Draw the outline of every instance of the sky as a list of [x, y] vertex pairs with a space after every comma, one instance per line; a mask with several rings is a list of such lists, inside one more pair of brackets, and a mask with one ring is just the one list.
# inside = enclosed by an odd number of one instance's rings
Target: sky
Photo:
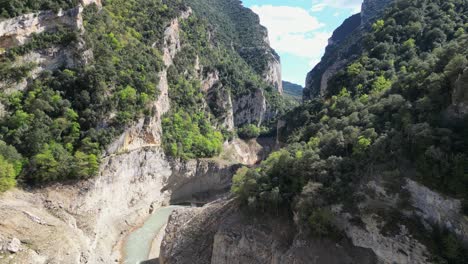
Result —
[[261, 24], [268, 28], [269, 34], [270, 44], [279, 54], [281, 58], [283, 73], [283, 80], [299, 84], [304, 86], [307, 73], [319, 62], [324, 52], [329, 39], [336, 28], [348, 17], [359, 12], [363, 0], [242, 0], [245, 6], [250, 8], [259, 15]]

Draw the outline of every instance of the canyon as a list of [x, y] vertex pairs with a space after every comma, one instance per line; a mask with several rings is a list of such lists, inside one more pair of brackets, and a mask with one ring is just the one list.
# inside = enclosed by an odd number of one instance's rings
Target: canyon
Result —
[[[100, 153], [99, 171], [95, 177], [34, 184], [19, 181], [18, 186], [0, 194], [0, 263], [59, 264], [125, 263], [148, 253], [146, 263], [173, 264], [234, 264], [383, 263], [414, 264], [435, 263], [431, 246], [426, 235], [440, 229], [453, 234], [453, 238], [468, 244], [468, 217], [463, 213], [464, 199], [427, 186], [410, 174], [414, 169], [411, 164], [397, 164], [394, 171], [371, 167], [358, 172], [360, 177], [351, 183], [352, 193], [343, 201], [318, 192], [328, 181], [326, 173], [339, 175], [338, 169], [327, 171], [328, 166], [352, 167], [334, 155], [320, 161], [326, 150], [343, 148], [347, 155], [358, 158], [374, 144], [387, 139], [386, 132], [380, 139], [363, 114], [380, 107], [373, 106], [358, 113], [357, 108], [364, 108], [364, 99], [351, 108], [350, 94], [330, 95], [330, 80], [356, 60], [361, 49], [361, 38], [394, 0], [364, 0], [362, 12], [349, 18], [332, 34], [324, 59], [308, 74], [303, 97], [306, 106], [316, 107], [309, 100], [325, 99], [316, 112], [300, 108], [296, 116], [280, 116], [272, 97], [284, 95], [280, 58], [270, 46], [266, 28], [260, 25], [258, 16], [235, 0], [227, 0], [221, 15], [215, 7], [216, 0], [194, 0], [183, 7], [172, 10], [166, 5], [157, 6], [165, 12], [175, 13], [158, 36], [149, 43], [153, 55], [161, 59], [160, 71], [152, 73], [157, 77], [157, 97], [142, 104], [146, 108], [108, 142]], [[6, 56], [8, 50], [26, 45], [40, 34], [54, 33], [63, 28], [76, 33], [77, 42], [37, 49], [15, 57], [12, 67], [31, 66], [31, 72], [16, 80], [0, 80], [0, 91], [5, 97], [25, 92], [43, 76], [64, 69], [91, 66], [96, 52], [87, 45], [85, 12], [91, 7], [101, 11], [107, 3], [96, 0], [82, 0], [76, 8], [56, 12], [44, 10], [0, 21], [0, 56]], [[174, 95], [174, 77], [197, 83], [200, 94], [190, 95], [211, 126], [220, 131], [223, 141], [218, 154], [207, 158], [169, 154], [164, 126], [172, 113], [188, 106], [183, 103], [176, 104], [179, 94]], [[288, 178], [273, 178], [274, 183], [281, 182], [282, 188], [291, 182], [300, 187], [296, 197], [288, 196], [289, 210], [270, 212], [249, 207], [256, 201], [249, 196], [246, 202], [232, 194], [233, 178], [240, 168], [251, 168], [251, 173], [260, 173], [267, 165], [295, 159], [300, 160], [305, 156], [320, 164], [304, 172], [315, 181], [295, 182]], [[303, 204], [320, 204], [324, 199], [333, 218], [333, 223], [340, 232], [338, 237], [313, 235], [304, 223], [299, 207]], [[444, 114], [462, 123], [468, 111], [466, 84], [468, 69], [453, 77], [454, 89]], [[230, 62], [245, 68], [230, 68], [220, 62], [211, 64], [205, 53], [208, 49], [222, 50], [224, 40], [229, 48], [219, 56], [233, 55]], [[242, 139], [236, 135], [236, 131], [249, 126], [266, 129], [262, 136]], [[109, 123], [119, 114], [114, 108], [90, 131], [111, 129]], [[11, 115], [12, 103], [0, 101], [0, 121]], [[296, 118], [320, 115], [315, 112], [326, 113], [318, 122], [304, 122], [295, 127]], [[209, 22], [195, 24], [200, 32], [190, 34], [188, 29], [199, 16], [205, 16]], [[252, 74], [252, 78], [243, 83], [231, 81], [225, 72], [238, 76]], [[112, 48], [124, 53], [113, 33], [106, 33], [103, 39], [111, 39]], [[110, 84], [106, 93], [109, 100], [122, 95]], [[256, 174], [255, 183], [266, 189], [267, 181]], [[129, 31], [133, 41], [144, 39], [141, 33]], [[398, 95], [387, 100], [390, 106], [398, 106]], [[340, 185], [349, 175], [344, 174], [330, 186]], [[425, 154], [439, 157], [437, 149], [431, 147]], [[238, 16], [253, 23], [247, 26], [237, 21]], [[326, 134], [321, 132], [335, 125], [340, 128]], [[345, 121], [332, 116], [342, 110]], [[363, 123], [363, 132], [350, 126]], [[356, 137], [345, 143], [346, 132]], [[288, 152], [283, 160], [275, 160], [279, 154]], [[236, 86], [249, 88], [237, 93]], [[291, 165], [283, 175], [295, 171]], [[262, 191], [258, 197], [267, 196], [268, 191]], [[310, 224], [314, 219], [308, 215], [306, 221]], [[176, 149], [186, 143], [177, 142]], [[208, 40], [198, 39], [198, 33]], [[289, 150], [274, 151], [290, 146]]]

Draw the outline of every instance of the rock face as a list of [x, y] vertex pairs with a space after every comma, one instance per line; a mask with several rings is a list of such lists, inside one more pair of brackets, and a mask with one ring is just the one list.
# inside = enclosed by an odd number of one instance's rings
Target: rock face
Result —
[[202, 159], [198, 160], [193, 160], [185, 162], [172, 162], [172, 174], [165, 188], [170, 189], [171, 191], [171, 204], [196, 203], [205, 203], [210, 202], [216, 199], [218, 195], [226, 194], [231, 186], [232, 178], [236, 171], [242, 165], [234, 165], [225, 161], [206, 159]]
[[[433, 225], [449, 229], [466, 241], [468, 221], [460, 212], [460, 201], [446, 198], [407, 178], [400, 192], [394, 193], [387, 191], [382, 179], [377, 178], [363, 185], [363, 201], [357, 206], [358, 214], [348, 212], [341, 204], [331, 208], [337, 218], [337, 223], [349, 239], [344, 239], [338, 242], [319, 240], [304, 235], [295, 228], [295, 224], [281, 218], [244, 215], [235, 200], [219, 200], [200, 208], [180, 209], [172, 214], [167, 225], [166, 236], [162, 242], [160, 259], [163, 264], [208, 263], [218, 264], [265, 263], [377, 263], [422, 264], [431, 263], [430, 254], [425, 244], [423, 230]], [[404, 192], [408, 194], [410, 207], [401, 206]], [[391, 214], [398, 211], [402, 215], [395, 218]], [[421, 219], [423, 223], [419, 228], [415, 226]], [[360, 221], [355, 221], [357, 215]]]
[[350, 41], [346, 42], [347, 38], [351, 36], [353, 32], [358, 31], [361, 24], [361, 19], [359, 13], [349, 18], [338, 28], [334, 31], [333, 35], [329, 40], [329, 45], [327, 46], [325, 54], [320, 63], [316, 65], [312, 71], [307, 74], [306, 81], [306, 85], [303, 94], [303, 99], [308, 100], [317, 97], [325, 96], [328, 86], [329, 79], [346, 65], [348, 61], [348, 54], [356, 48]]
[[279, 57], [272, 55], [270, 60], [268, 62], [267, 68], [263, 75], [264, 78], [266, 82], [272, 85], [276, 88], [278, 92], [279, 92], [282, 96], [283, 92], [282, 73], [281, 64]]
[[379, 221], [376, 215], [364, 215], [361, 219], [363, 222], [364, 228], [348, 223], [347, 222], [346, 234], [352, 240], [352, 244], [359, 247], [371, 249], [383, 263], [416, 264], [421, 264], [430, 263], [427, 257], [429, 255], [425, 246], [415, 239], [412, 236], [404, 226], [399, 227], [401, 228], [397, 234], [390, 236], [382, 234], [382, 222]]
[[323, 57], [320, 63], [316, 65], [312, 71], [308, 73], [306, 80], [306, 85], [304, 90], [303, 99], [308, 100], [317, 97], [322, 97], [326, 95], [328, 86], [328, 82], [332, 76], [345, 67], [350, 60], [354, 58], [353, 55], [358, 53], [361, 48], [360, 39], [363, 32], [375, 18], [383, 12], [387, 6], [396, 0], [365, 0], [362, 5], [362, 9], [361, 13], [352, 16], [344, 21], [342, 25], [335, 30], [332, 37], [329, 40], [329, 44]]
[[445, 197], [414, 181], [407, 178], [405, 188], [411, 194], [411, 202], [416, 211], [416, 213], [421, 219], [429, 224], [436, 225], [447, 229], [457, 235], [464, 241], [468, 242], [468, 219], [461, 214], [461, 201], [459, 200]]
[[343, 41], [356, 29], [362, 24], [362, 21], [361, 14], [358, 13], [346, 19], [338, 28], [334, 30], [332, 37], [329, 39], [328, 44], [330, 46], [337, 45]]
[[15, 237], [9, 242], [7, 246], [7, 250], [12, 253], [16, 253], [21, 250], [21, 241]]
[[265, 96], [263, 90], [257, 89], [255, 92], [241, 96], [235, 100], [233, 106], [234, 118], [234, 122], [235, 126], [239, 127], [245, 124], [255, 124], [260, 126], [265, 119], [265, 117], [267, 110], [267, 105]]
[[177, 210], [171, 216], [166, 229], [166, 234], [161, 247], [160, 262], [164, 264], [186, 263], [215, 264], [236, 264], [247, 263], [251, 264], [264, 263], [305, 263], [329, 263], [376, 263], [376, 257], [368, 250], [354, 247], [347, 241], [341, 241], [337, 243], [329, 241], [317, 241], [301, 238], [291, 223], [279, 220], [261, 219], [256, 220], [243, 216], [239, 211], [237, 203], [231, 200], [225, 200], [212, 203], [202, 208], [194, 208]]
[[81, 30], [83, 29], [83, 23], [81, 15], [82, 7], [78, 7], [67, 11], [61, 11], [57, 14], [51, 11], [45, 11], [35, 14], [28, 14], [17, 17], [0, 22], [0, 47], [4, 48], [4, 49], [22, 45], [28, 41], [32, 35], [56, 30], [60, 26], [67, 27], [72, 29]]
[[[202, 91], [206, 94], [206, 99], [209, 108], [217, 117], [219, 125], [229, 131], [233, 131], [235, 127], [234, 120], [233, 106], [232, 97], [230, 91], [224, 88], [220, 80], [219, 73], [216, 69], [207, 73], [201, 79], [201, 87]], [[200, 72], [203, 72], [198, 62], [195, 68]]]
[[364, 0], [362, 5], [361, 16], [362, 20], [362, 24], [367, 24], [372, 21], [375, 17], [382, 13], [388, 5], [394, 2], [396, 0]]
[[[82, 15], [83, 9], [81, 5], [72, 9], [55, 13], [51, 11], [44, 11], [33, 14], [27, 14], [0, 22], [0, 55], [6, 49], [22, 45], [28, 42], [34, 34], [38, 34], [46, 32], [53, 32], [60, 28], [66, 28], [79, 33], [84, 31]], [[92, 57], [92, 53], [84, 50], [84, 43], [81, 39], [75, 43], [71, 43], [67, 46], [62, 47], [57, 46], [41, 50], [36, 50], [22, 56], [19, 56], [13, 64], [14, 66], [29, 65], [35, 65], [31, 71], [28, 76], [32, 79], [36, 78], [42, 72], [46, 70], [52, 71], [64, 67], [72, 68], [84, 63]], [[28, 80], [24, 79], [19, 81], [3, 80], [0, 81], [0, 87], [6, 94], [19, 90], [24, 90], [28, 84]], [[95, 3], [95, 1], [89, 1], [85, 4]]]

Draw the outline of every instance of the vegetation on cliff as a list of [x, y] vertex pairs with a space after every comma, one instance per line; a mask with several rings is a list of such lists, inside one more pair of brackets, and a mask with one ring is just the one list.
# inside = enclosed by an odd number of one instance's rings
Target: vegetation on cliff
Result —
[[[23, 171], [20, 177], [23, 181], [34, 183], [89, 178], [97, 173], [101, 152], [107, 144], [132, 121], [150, 112], [149, 102], [157, 97], [158, 72], [162, 69], [162, 59], [158, 50], [151, 47], [153, 43], [161, 44], [161, 36], [169, 21], [177, 15], [182, 6], [176, 0], [171, 8], [157, 0], [147, 0], [143, 6], [133, 1], [109, 0], [100, 11], [94, 6], [87, 7], [84, 14], [84, 25], [86, 30], [83, 36], [87, 47], [94, 55], [91, 63], [70, 68], [60, 68], [54, 72], [46, 71], [33, 81], [26, 90], [1, 95], [3, 104], [7, 107], [8, 115], [0, 121], [1, 139], [18, 150], [25, 158]], [[21, 71], [12, 65], [18, 57], [33, 51], [53, 47], [63, 47], [74, 50], [78, 44], [78, 32], [60, 28], [56, 31], [37, 34], [25, 45], [7, 49], [0, 63], [2, 76], [12, 77], [4, 80], [16, 81], [28, 74], [27, 70]]]
[[[346, 68], [332, 76], [325, 98], [312, 100], [297, 108], [283, 118], [288, 121], [280, 136], [289, 144], [287, 148], [271, 155], [259, 168], [239, 172], [235, 178], [233, 190], [243, 201], [251, 207], [273, 212], [279, 206], [298, 212], [299, 220], [313, 232], [317, 232], [317, 221], [321, 222], [327, 217], [317, 217], [317, 210], [327, 210], [328, 205], [342, 203], [350, 210], [362, 199], [358, 186], [364, 178], [378, 174], [391, 182], [399, 183], [405, 177], [413, 178], [431, 188], [461, 199], [468, 199], [468, 116], [461, 111], [457, 102], [468, 103], [463, 95], [468, 89], [465, 79], [468, 71], [468, 35], [464, 32], [468, 29], [467, 2], [459, 0], [400, 0], [385, 13], [362, 38], [363, 52], [350, 57], [358, 58], [350, 61]], [[431, 248], [446, 263], [464, 263], [468, 254], [452, 235], [444, 234], [431, 241]]]
[[283, 83], [284, 97], [290, 101], [291, 101], [292, 104], [297, 104], [302, 102], [303, 88], [303, 87], [297, 84], [292, 83], [285, 81], [283, 81]]
[[[168, 154], [184, 158], [211, 157], [219, 153], [224, 140], [232, 137], [232, 132], [223, 128], [222, 119], [227, 110], [219, 105], [216, 100], [227, 100], [224, 95], [228, 94], [234, 99], [260, 89], [264, 90], [271, 111], [280, 113], [285, 108], [282, 99], [273, 87], [264, 82], [261, 75], [271, 54], [276, 54], [263, 40], [266, 32], [258, 23], [258, 17], [235, 0], [221, 3], [208, 1], [175, 1], [148, 0], [140, 1], [106, 0], [101, 10], [93, 5], [86, 7], [83, 14], [85, 32], [79, 32], [64, 26], [35, 35], [23, 45], [5, 49], [0, 59], [0, 76], [6, 87], [29, 78], [29, 86], [23, 91], [0, 91], [0, 97], [7, 113], [0, 121], [0, 139], [20, 153], [22, 159], [4, 158], [1, 165], [9, 174], [1, 177], [9, 180], [7, 186], [12, 186], [11, 179], [18, 176], [22, 182], [39, 184], [57, 181], [84, 179], [97, 175], [100, 158], [106, 146], [135, 121], [143, 117], [154, 115], [153, 102], [157, 99], [159, 75], [164, 66], [161, 52], [165, 31], [171, 21], [192, 5], [195, 13], [187, 19], [180, 19], [181, 49], [168, 71], [169, 91], [171, 110], [163, 119], [163, 145]], [[51, 48], [72, 51], [80, 49], [88, 63], [77, 62], [53, 71], [45, 71], [32, 81], [31, 72], [37, 65], [33, 63], [25, 64], [18, 63], [22, 56]], [[33, 11], [75, 7], [78, 1], [4, 1], [0, 3], [2, 17], [6, 18]], [[209, 72], [217, 72], [220, 78], [219, 85], [209, 93], [201, 90], [201, 81]], [[245, 52], [243, 42], [248, 42], [259, 49]], [[14, 174], [10, 168], [20, 160], [23, 170], [15, 166]], [[245, 19], [237, 19], [241, 14]]]
[[[174, 65], [168, 68], [169, 90], [169, 96], [171, 100], [171, 110], [165, 117], [163, 121], [163, 140], [166, 151], [172, 155], [183, 158], [212, 157], [219, 154], [224, 140], [232, 137], [232, 131], [227, 131], [223, 124], [224, 119], [231, 109], [220, 106], [219, 103], [227, 103], [230, 97], [233, 102], [239, 97], [254, 93], [258, 89], [265, 91], [265, 95], [272, 112], [284, 113], [286, 105], [277, 91], [263, 80], [261, 75], [265, 69], [267, 63], [270, 58], [261, 51], [250, 52], [251, 59], [245, 57], [246, 53], [241, 50], [245, 42], [255, 45], [260, 49], [275, 53], [260, 36], [265, 36], [264, 28], [259, 25], [258, 17], [235, 1], [197, 1], [186, 2], [195, 12], [187, 19], [181, 20], [181, 42], [182, 48], [174, 60]], [[202, 91], [200, 79], [204, 79], [214, 72], [220, 79], [210, 91]], [[258, 131], [261, 129], [252, 124], [244, 124]], [[239, 128], [238, 134], [243, 137], [243, 128]], [[259, 61], [264, 61], [266, 65], [260, 66]], [[246, 18], [233, 17], [235, 14]], [[232, 49], [233, 44], [237, 49]]]
[[69, 9], [77, 6], [80, 0], [0, 0], [0, 18], [9, 18], [17, 16], [24, 14], [38, 11], [51, 10], [55, 12], [61, 9]]

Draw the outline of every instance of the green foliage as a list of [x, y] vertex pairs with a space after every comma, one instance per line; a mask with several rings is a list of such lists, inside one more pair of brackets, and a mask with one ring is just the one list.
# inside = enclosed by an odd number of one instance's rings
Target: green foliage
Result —
[[[148, 100], [156, 100], [159, 77], [157, 74], [162, 68], [163, 63], [158, 48], [161, 44], [161, 36], [170, 20], [180, 13], [183, 7], [179, 1], [172, 2], [170, 7], [158, 0], [145, 0], [144, 2], [115, 0], [106, 2], [100, 11], [94, 6], [87, 7], [83, 13], [85, 30], [83, 34], [87, 49], [93, 49], [93, 59], [87, 65], [69, 69], [61, 68], [53, 72], [45, 72], [40, 76], [23, 92], [17, 92], [2, 98], [3, 104], [7, 106], [8, 115], [0, 122], [0, 138], [16, 148], [28, 161], [23, 172], [20, 176], [26, 183], [39, 183], [55, 181], [83, 179], [97, 174], [101, 150], [130, 123], [149, 111]], [[6, 80], [18, 81], [26, 77], [34, 65], [12, 66], [19, 57], [34, 51], [38, 51], [54, 46], [74, 46], [79, 32], [60, 27], [55, 30], [35, 35], [24, 45], [6, 49], [5, 55], [0, 62], [0, 76]], [[51, 4], [63, 8], [76, 7], [77, 1], [70, 1], [10, 1], [0, 4], [3, 13], [8, 16], [35, 10], [54, 8]], [[204, 144], [205, 152], [213, 151], [213, 145], [197, 142], [198, 146]], [[209, 139], [221, 141], [216, 133]]]
[[372, 143], [372, 141], [364, 136], [360, 136], [357, 143], [354, 147], [353, 152], [355, 154], [364, 154], [365, 152], [369, 147]]
[[[219, 39], [215, 40], [216, 46], [212, 45], [207, 33], [214, 27], [222, 26], [231, 27], [233, 21], [225, 21], [226, 17], [222, 14], [215, 13], [212, 9], [223, 8], [224, 12], [225, 5], [231, 5], [237, 9], [238, 3], [221, 3], [217, 1], [210, 6], [206, 6], [206, 10], [200, 8], [206, 3], [198, 1], [188, 3], [194, 8], [195, 13], [185, 20], [181, 20], [181, 36], [182, 48], [174, 59], [174, 65], [168, 68], [169, 94], [171, 101], [171, 110], [165, 117], [163, 121], [163, 142], [165, 150], [172, 155], [185, 158], [206, 157], [212, 157], [219, 153], [223, 139], [223, 134], [228, 138], [233, 136], [223, 131], [221, 123], [225, 120], [227, 113], [224, 103], [229, 96], [233, 99], [263, 90], [270, 107], [280, 112], [284, 111], [285, 105], [282, 97], [264, 82], [258, 74], [252, 67], [256, 68], [238, 52], [231, 48], [232, 41], [241, 41], [234, 36], [239, 33], [237, 27], [231, 28], [234, 32], [220, 32]], [[210, 91], [201, 91], [200, 74], [204, 77], [214, 73], [219, 76], [219, 80]], [[256, 137], [262, 132], [260, 128], [246, 124], [248, 128], [252, 130], [254, 134], [249, 136]], [[197, 61], [204, 67], [204, 71], [200, 72], [194, 67]], [[234, 38], [226, 43], [224, 38]], [[256, 58], [262, 59], [260, 54], [256, 54]], [[223, 23], [215, 24], [220, 19]], [[242, 25], [248, 28], [252, 25]], [[208, 14], [204, 18], [202, 14]]]
[[375, 81], [372, 86], [372, 91], [377, 92], [377, 93], [385, 91], [391, 87], [392, 85], [392, 81], [387, 79], [383, 76], [379, 76]]
[[[254, 204], [256, 209], [261, 211], [271, 210], [275, 204], [266, 199], [274, 190], [278, 190], [281, 203], [298, 217], [299, 221], [319, 234], [326, 233], [329, 217], [325, 212], [330, 205], [340, 203], [352, 205], [361, 198], [355, 192], [364, 177], [373, 177], [384, 169], [393, 173], [382, 173], [383, 177], [399, 182], [405, 177], [412, 177], [431, 188], [466, 201], [468, 197], [468, 178], [466, 173], [468, 168], [468, 117], [460, 113], [450, 114], [456, 102], [467, 102], [463, 94], [452, 94], [466, 88], [461, 84], [468, 66], [468, 36], [457, 31], [468, 22], [468, 17], [459, 10], [468, 10], [468, 1], [449, 0], [456, 13], [442, 8], [448, 1], [415, 0], [398, 2], [405, 3], [404, 8], [399, 5], [391, 6], [386, 14], [362, 40], [363, 49], [349, 49], [345, 58], [356, 58], [343, 70], [331, 77], [325, 98], [311, 100], [282, 117], [288, 124], [278, 132], [280, 140], [289, 144], [284, 150], [274, 153], [255, 170], [255, 184], [244, 184], [248, 195], [239, 196], [244, 204]], [[463, 263], [466, 259], [466, 252], [455, 237], [445, 236], [433, 239], [441, 245], [433, 253], [447, 263]], [[320, 197], [307, 190], [316, 185], [320, 185]]]
[[257, 183], [256, 179], [258, 176], [255, 171], [250, 169], [246, 167], [241, 167], [236, 173], [233, 177], [232, 183], [231, 192], [239, 197], [244, 200], [247, 200], [254, 195], [257, 187]]
[[187, 2], [199, 17], [207, 20], [210, 24], [210, 31], [215, 31], [215, 41], [218, 45], [222, 45], [228, 48], [234, 48], [244, 61], [254, 70], [256, 74], [263, 74], [268, 66], [268, 61], [272, 58], [279, 58], [275, 51], [264, 44], [264, 40], [265, 32], [259, 22], [258, 16], [250, 10], [242, 6], [237, 1], [227, 0], [229, 1], [207, 0], [192, 0]]
[[52, 10], [56, 12], [61, 9], [69, 9], [77, 6], [79, 2], [78, 0], [0, 0], [0, 18], [8, 18], [17, 16], [25, 13], [36, 12], [42, 10]]
[[308, 220], [308, 224], [311, 231], [314, 236], [319, 237], [330, 237], [336, 233], [337, 233], [337, 229], [333, 222], [334, 218], [332, 213], [328, 210], [323, 209], [319, 209], [317, 210], [316, 210], [309, 216]]
[[380, 31], [384, 28], [385, 24], [385, 21], [383, 20], [377, 20], [372, 26], [373, 30], [376, 32]]
[[251, 124], [249, 124], [239, 128], [237, 132], [240, 138], [247, 139], [257, 138], [259, 135], [260, 137], [261, 129], [255, 125]]
[[174, 156], [185, 158], [208, 157], [214, 156], [220, 153], [223, 142], [223, 136], [219, 131], [215, 131], [209, 122], [209, 118], [202, 113], [194, 114], [189, 114], [182, 110], [177, 111], [179, 112], [173, 112], [167, 117], [163, 118], [164, 138], [164, 145], [167, 152]]
[[18, 176], [22, 169], [23, 164], [22, 160], [22, 156], [18, 153], [14, 147], [8, 145], [4, 142], [0, 140], [0, 193], [5, 191], [10, 188], [14, 187], [16, 184], [16, 177]]
[[295, 101], [299, 103], [301, 103], [302, 102], [303, 88], [302, 86], [292, 83], [285, 81], [282, 82], [283, 86], [283, 89], [284, 97], [291, 100], [291, 101]]
[[16, 181], [15, 179], [17, 175], [14, 165], [9, 162], [1, 155], [0, 156], [0, 193], [5, 191], [15, 186], [16, 185]]

